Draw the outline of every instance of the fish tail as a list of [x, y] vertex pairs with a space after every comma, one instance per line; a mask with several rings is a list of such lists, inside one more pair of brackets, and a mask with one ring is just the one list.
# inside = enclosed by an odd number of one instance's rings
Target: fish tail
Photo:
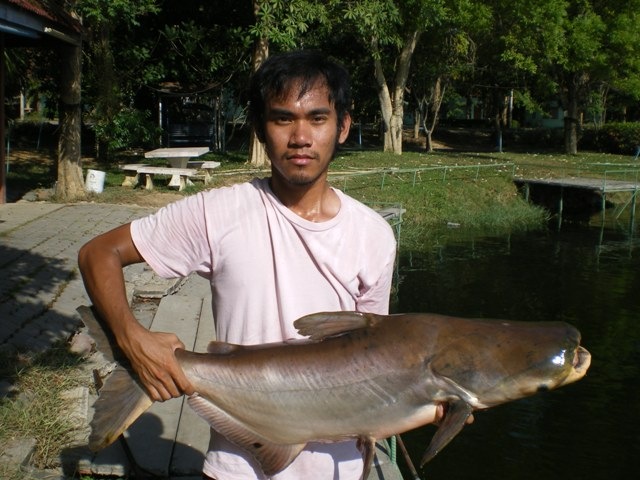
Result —
[[90, 424], [91, 430], [88, 443], [91, 450], [96, 451], [106, 447], [112, 443], [143, 413], [152, 405], [153, 401], [143, 388], [127, 370], [118, 366], [109, 376], [100, 390], [99, 396], [94, 405], [94, 415]]
[[89, 437], [89, 446], [91, 450], [96, 451], [106, 447], [112, 443], [143, 413], [152, 405], [153, 401], [148, 395], [146, 391], [133, 375], [129, 361], [119, 348], [112, 333], [106, 325], [104, 321], [92, 307], [80, 306], [77, 310], [91, 337], [94, 341], [96, 350], [102, 353], [105, 359], [110, 362], [116, 362], [118, 365], [108, 377], [99, 391], [99, 396], [94, 405], [94, 415], [90, 424], [91, 428], [91, 433]]

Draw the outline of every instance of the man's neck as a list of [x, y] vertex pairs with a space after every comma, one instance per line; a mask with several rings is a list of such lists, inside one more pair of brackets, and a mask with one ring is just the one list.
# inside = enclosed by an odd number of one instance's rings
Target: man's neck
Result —
[[338, 196], [325, 179], [320, 179], [312, 184], [308, 185], [281, 185], [280, 182], [272, 177], [270, 180], [271, 189], [281, 202], [294, 213], [302, 218], [314, 222], [325, 222], [336, 216], [340, 209], [340, 201]]

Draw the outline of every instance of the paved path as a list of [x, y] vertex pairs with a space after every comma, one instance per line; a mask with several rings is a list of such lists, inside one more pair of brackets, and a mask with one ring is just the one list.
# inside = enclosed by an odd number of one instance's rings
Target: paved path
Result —
[[[74, 333], [79, 325], [79, 318], [75, 311], [78, 306], [89, 302], [77, 268], [77, 254], [80, 247], [91, 238], [110, 229], [153, 211], [148, 208], [98, 204], [61, 205], [57, 204], [21, 202], [13, 204], [0, 205], [0, 348], [15, 347], [36, 351], [46, 350], [57, 341], [66, 340]], [[138, 266], [127, 270], [128, 284], [132, 289], [145, 268]]]
[[[90, 304], [77, 268], [77, 253], [84, 243], [99, 234], [154, 211], [154, 208], [98, 204], [81, 204], [67, 205], [43, 203], [20, 202], [0, 206], [0, 349], [19, 349], [37, 353], [47, 350], [59, 342], [68, 340], [78, 332], [82, 325], [76, 308]], [[196, 276], [188, 279], [162, 280], [142, 264], [125, 268], [125, 280], [130, 301], [135, 305], [134, 298], [156, 299], [152, 302], [141, 302], [133, 309], [141, 323], [154, 330], [173, 331], [195, 350], [203, 351], [214, 335], [208, 283]], [[165, 478], [199, 478], [205, 448], [208, 442], [208, 426], [187, 409], [182, 409], [182, 399], [175, 399], [152, 407], [128, 432], [128, 441], [138, 464], [153, 475]], [[82, 472], [86, 474], [128, 476], [132, 467], [119, 443], [95, 455], [86, 448], [87, 425], [92, 412], [91, 406], [95, 398], [86, 386], [70, 393], [67, 402], [77, 414], [78, 432], [77, 444], [62, 451], [59, 478], [65, 478], [62, 472]], [[105, 368], [106, 363], [93, 355], [93, 367]], [[199, 325], [201, 317], [208, 318], [201, 329]]]

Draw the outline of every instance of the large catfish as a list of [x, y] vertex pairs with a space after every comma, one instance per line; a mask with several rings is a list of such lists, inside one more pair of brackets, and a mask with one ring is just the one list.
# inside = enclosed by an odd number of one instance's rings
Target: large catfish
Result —
[[[584, 376], [590, 364], [590, 354], [580, 344], [580, 334], [574, 327], [562, 322], [519, 322], [460, 318], [431, 314], [403, 314], [386, 316], [350, 312], [316, 313], [297, 320], [294, 325], [308, 339], [260, 346], [241, 346], [218, 342], [211, 343], [207, 354], [179, 350], [175, 352], [178, 362], [197, 392], [188, 399], [190, 406], [216, 430], [255, 457], [266, 475], [273, 475], [287, 467], [310, 441], [333, 442], [357, 439], [364, 459], [363, 479], [367, 477], [373, 460], [375, 440], [403, 432], [436, 421], [436, 408], [443, 404], [445, 414], [422, 460], [422, 465], [435, 456], [462, 428], [473, 411], [490, 407], [574, 382]], [[89, 443], [92, 449], [100, 449], [110, 444], [151, 405], [152, 401], [127, 369], [119, 368], [108, 377], [96, 402]], [[80, 311], [99, 349], [109, 350], [108, 340], [88, 308]]]

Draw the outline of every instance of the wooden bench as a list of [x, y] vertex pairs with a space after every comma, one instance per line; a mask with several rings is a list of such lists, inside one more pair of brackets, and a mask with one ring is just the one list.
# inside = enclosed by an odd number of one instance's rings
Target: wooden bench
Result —
[[144, 174], [146, 178], [145, 188], [152, 191], [154, 187], [153, 182], [153, 177], [156, 175], [169, 175], [173, 176], [168, 186], [179, 186], [179, 190], [182, 191], [187, 185], [190, 177], [196, 175], [196, 170], [185, 168], [161, 167], [144, 166], [142, 167], [138, 167], [137, 172], [139, 174]]

